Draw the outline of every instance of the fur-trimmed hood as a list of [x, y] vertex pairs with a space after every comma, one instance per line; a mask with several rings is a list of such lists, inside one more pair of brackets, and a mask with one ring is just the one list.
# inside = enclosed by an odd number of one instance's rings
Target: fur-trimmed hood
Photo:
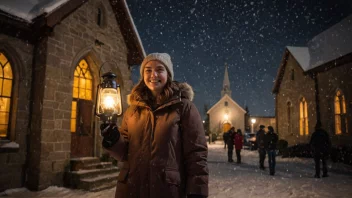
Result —
[[191, 101], [193, 101], [194, 96], [194, 92], [192, 87], [187, 83], [178, 83], [180, 94], [181, 92], [181, 97], [183, 97], [190, 100]]
[[[194, 92], [192, 87], [187, 83], [182, 83], [175, 81], [173, 81], [173, 85], [174, 85], [172, 89], [173, 89], [174, 93], [173, 97], [171, 97], [171, 100], [183, 98], [193, 101], [194, 96]], [[144, 102], [142, 101], [141, 101], [133, 99], [131, 98], [137, 98], [135, 97], [131, 97], [132, 94], [136, 94], [137, 93], [132, 93], [127, 96], [128, 100], [127, 101], [128, 105]]]

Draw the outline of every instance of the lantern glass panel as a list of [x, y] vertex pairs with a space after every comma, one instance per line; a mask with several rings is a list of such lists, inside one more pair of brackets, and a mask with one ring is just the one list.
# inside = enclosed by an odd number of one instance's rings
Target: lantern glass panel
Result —
[[115, 115], [113, 114], [120, 115], [121, 113], [121, 106], [120, 89], [108, 88], [103, 88], [105, 89], [101, 89], [100, 93], [99, 104], [99, 113], [104, 113], [108, 115]]

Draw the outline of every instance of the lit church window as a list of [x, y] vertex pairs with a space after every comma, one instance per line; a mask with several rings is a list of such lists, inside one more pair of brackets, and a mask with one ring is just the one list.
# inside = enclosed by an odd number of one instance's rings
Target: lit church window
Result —
[[12, 97], [13, 75], [11, 65], [7, 58], [4, 54], [0, 52], [0, 139], [4, 138], [6, 139], [8, 138], [10, 117], [10, 109]]
[[307, 103], [304, 97], [302, 99], [301, 97], [300, 104], [300, 134], [301, 136], [306, 135], [310, 134], [309, 133], [308, 126], [308, 116]]
[[344, 133], [348, 133], [347, 119], [346, 112], [346, 107], [345, 98], [341, 91], [339, 90], [338, 90], [335, 96], [334, 108], [335, 114], [335, 134], [339, 135], [340, 134]]
[[77, 104], [79, 99], [88, 100], [92, 100], [92, 78], [91, 74], [89, 70], [89, 66], [85, 59], [82, 59], [76, 67], [75, 71], [74, 72], [73, 95], [72, 105], [71, 116], [71, 132], [76, 132], [76, 128], [77, 128], [76, 124], [77, 120]]

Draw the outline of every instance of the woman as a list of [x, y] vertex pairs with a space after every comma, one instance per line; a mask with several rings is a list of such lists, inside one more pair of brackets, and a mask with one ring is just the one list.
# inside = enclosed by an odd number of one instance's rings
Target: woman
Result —
[[117, 130], [116, 126], [112, 125], [103, 128], [102, 133], [104, 137], [103, 144], [111, 156], [124, 163], [118, 178], [115, 197], [124, 198], [144, 197], [149, 198], [182, 197], [199, 198], [208, 196], [207, 146], [202, 122], [198, 111], [192, 102], [193, 96], [193, 91], [189, 84], [173, 82], [174, 72], [170, 56], [165, 53], [152, 53], [145, 58], [140, 67], [141, 79], [133, 89], [129, 98], [130, 105], [124, 114], [121, 128]]
[[236, 150], [237, 163], [241, 163], [241, 150], [243, 146], [243, 138], [242, 134], [241, 129], [237, 129], [237, 131], [234, 137], [235, 150]]

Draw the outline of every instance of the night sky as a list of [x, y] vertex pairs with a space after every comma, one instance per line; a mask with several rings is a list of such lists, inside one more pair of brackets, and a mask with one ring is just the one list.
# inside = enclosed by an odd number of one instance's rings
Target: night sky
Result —
[[[264, 116], [275, 116], [275, 100], [272, 91], [278, 68], [286, 46], [306, 46], [307, 42], [316, 35], [330, 27], [352, 13], [352, 0], [321, 0], [317, 1], [299, 0], [292, 1], [276, 0], [265, 1], [215, 0], [128, 0], [129, 7], [136, 26], [147, 54], [154, 52], [166, 52], [170, 54], [174, 64], [175, 80], [189, 83], [195, 91], [195, 97], [194, 102], [204, 118], [204, 103], [211, 107], [220, 99], [224, 73], [225, 61], [228, 65], [232, 97], [243, 109], [247, 105], [251, 115]], [[139, 67], [134, 67], [132, 71], [132, 78], [135, 83], [139, 80]]]

